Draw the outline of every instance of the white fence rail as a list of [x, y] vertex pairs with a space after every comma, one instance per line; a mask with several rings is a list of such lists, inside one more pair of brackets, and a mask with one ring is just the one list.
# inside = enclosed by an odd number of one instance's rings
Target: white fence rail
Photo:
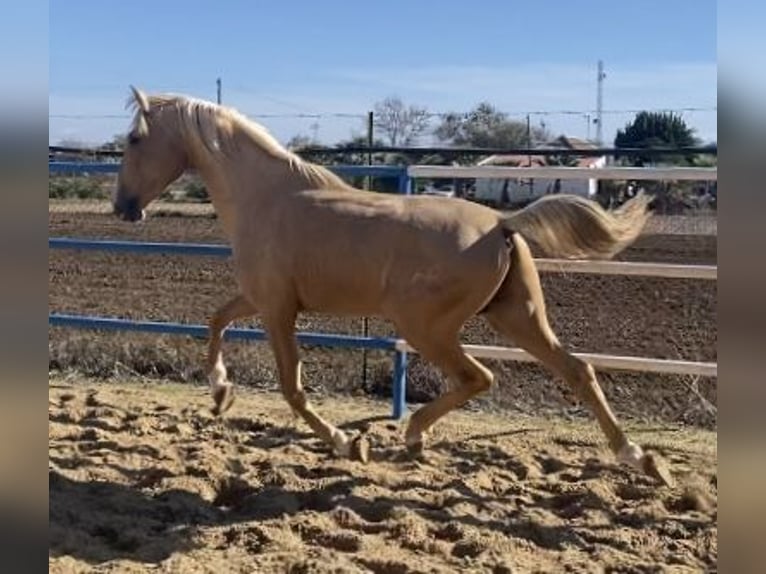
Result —
[[[596, 368], [665, 374], [717, 377], [717, 363], [699, 362], [680, 360], [656, 359], [651, 358], [585, 353], [571, 353], [591, 364]], [[522, 349], [492, 346], [472, 345], [463, 345], [464, 352], [476, 358], [504, 360], [512, 360], [520, 362], [537, 362], [535, 358]], [[404, 341], [398, 341], [396, 346], [399, 351], [411, 353], [418, 352]]]
[[610, 275], [641, 276], [689, 279], [717, 280], [717, 266], [703, 265], [688, 265], [633, 262], [597, 261], [554, 259], [535, 259], [536, 265], [540, 271], [569, 273], [580, 273]]

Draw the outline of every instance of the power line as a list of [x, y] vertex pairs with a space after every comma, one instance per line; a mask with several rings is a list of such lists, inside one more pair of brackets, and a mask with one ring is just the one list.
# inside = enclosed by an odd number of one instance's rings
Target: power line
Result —
[[248, 117], [261, 118], [306, 118], [310, 119], [333, 118], [366, 118], [368, 113], [310, 113], [282, 114], [277, 113], [269, 114], [246, 114]]
[[49, 119], [79, 119], [87, 120], [96, 119], [129, 119], [133, 116], [126, 114], [49, 114]]
[[[311, 119], [334, 118], [366, 118], [368, 113], [336, 112], [301, 113], [251, 113], [243, 112], [246, 116], [254, 118], [298, 118]], [[605, 109], [600, 112], [605, 115], [634, 114], [642, 112], [717, 112], [717, 105], [707, 107], [675, 107], [653, 108], [619, 109]], [[509, 116], [539, 116], [570, 115], [575, 116], [594, 115], [597, 110], [584, 109], [580, 110], [557, 110], [507, 111], [499, 112]], [[129, 119], [133, 116], [126, 114], [86, 114], [49, 114], [49, 119], [66, 119], [85, 120], [108, 119]], [[425, 115], [430, 118], [442, 118], [452, 116], [463, 118], [470, 117], [471, 112], [430, 112]]]
[[[708, 107], [675, 107], [653, 108], [619, 109], [607, 109], [601, 110], [601, 114], [634, 114], [646, 111], [647, 112], [713, 112], [717, 111], [717, 106], [710, 106]], [[524, 116], [528, 115], [533, 116], [570, 115], [576, 116], [593, 115], [597, 113], [597, 110], [589, 109], [583, 109], [579, 110], [541, 110], [519, 111], [499, 111], [508, 116]], [[470, 117], [472, 112], [430, 112], [426, 114], [429, 117], [446, 117], [451, 116], [466, 117]]]

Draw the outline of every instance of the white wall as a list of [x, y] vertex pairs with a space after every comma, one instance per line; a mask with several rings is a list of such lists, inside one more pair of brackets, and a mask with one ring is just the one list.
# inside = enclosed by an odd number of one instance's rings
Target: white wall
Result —
[[[539, 178], [532, 181], [532, 186], [529, 179], [512, 179], [508, 180], [500, 179], [481, 178], [476, 180], [476, 198], [482, 200], [490, 200], [498, 203], [501, 199], [503, 188], [507, 180], [508, 197], [511, 202], [517, 202], [538, 199], [553, 190], [556, 182], [555, 178]], [[560, 180], [560, 193], [574, 194], [589, 197], [595, 196], [598, 188], [598, 179], [579, 180], [567, 179], [569, 180]], [[606, 157], [601, 157], [589, 167], [596, 168], [606, 167]]]
[[[508, 199], [513, 202], [536, 199], [550, 193], [554, 188], [556, 179], [539, 178], [532, 180], [524, 179], [514, 179], [509, 180], [485, 178], [476, 180], [476, 199], [491, 200], [497, 202], [501, 200], [503, 188], [507, 181]], [[559, 193], [563, 193], [590, 196], [594, 195], [597, 189], [597, 179], [587, 180], [559, 180]]]

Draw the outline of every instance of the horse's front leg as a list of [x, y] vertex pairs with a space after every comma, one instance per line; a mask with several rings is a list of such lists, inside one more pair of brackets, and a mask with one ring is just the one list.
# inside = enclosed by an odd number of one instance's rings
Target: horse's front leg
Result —
[[286, 314], [264, 316], [264, 322], [269, 335], [269, 341], [275, 356], [281, 388], [284, 396], [294, 413], [298, 414], [321, 439], [335, 450], [339, 455], [364, 462], [369, 460], [369, 447], [367, 441], [361, 435], [351, 439], [342, 431], [322, 418], [309, 403], [301, 382], [300, 363], [295, 332], [296, 313], [284, 313]]
[[212, 412], [216, 415], [221, 414], [230, 408], [234, 399], [234, 388], [232, 383], [227, 380], [227, 373], [222, 356], [221, 347], [224, 331], [230, 323], [237, 319], [257, 313], [257, 309], [241, 295], [237, 295], [217, 310], [209, 321], [209, 340], [206, 361], [206, 371], [211, 389], [211, 393], [215, 403]]

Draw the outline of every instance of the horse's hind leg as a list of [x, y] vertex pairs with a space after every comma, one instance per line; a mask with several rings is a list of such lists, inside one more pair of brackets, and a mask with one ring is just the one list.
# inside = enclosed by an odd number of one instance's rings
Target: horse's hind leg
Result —
[[215, 311], [209, 322], [209, 338], [206, 362], [206, 370], [214, 402], [213, 413], [217, 415], [227, 411], [234, 399], [234, 387], [227, 379], [227, 372], [222, 358], [221, 345], [224, 331], [231, 322], [239, 318], [254, 314], [257, 312], [254, 306], [241, 295], [237, 295]]
[[369, 448], [364, 438], [360, 436], [352, 440], [341, 430], [324, 420], [309, 403], [301, 382], [300, 364], [297, 343], [295, 336], [295, 313], [286, 313], [279, 316], [272, 315], [263, 317], [277, 365], [281, 389], [285, 398], [293, 411], [303, 418], [312, 430], [326, 443], [334, 448], [339, 455], [368, 462]]
[[515, 234], [510, 271], [503, 285], [496, 296], [485, 310], [485, 315], [493, 328], [519, 345], [564, 379], [589, 408], [596, 418], [608, 441], [610, 447], [619, 460], [641, 470], [666, 483], [672, 480], [668, 472], [658, 466], [658, 462], [651, 454], [644, 454], [641, 448], [626, 437], [608, 403], [597, 381], [593, 367], [584, 361], [572, 355], [563, 348], [548, 323], [543, 295], [537, 271], [527, 245], [519, 236]]

